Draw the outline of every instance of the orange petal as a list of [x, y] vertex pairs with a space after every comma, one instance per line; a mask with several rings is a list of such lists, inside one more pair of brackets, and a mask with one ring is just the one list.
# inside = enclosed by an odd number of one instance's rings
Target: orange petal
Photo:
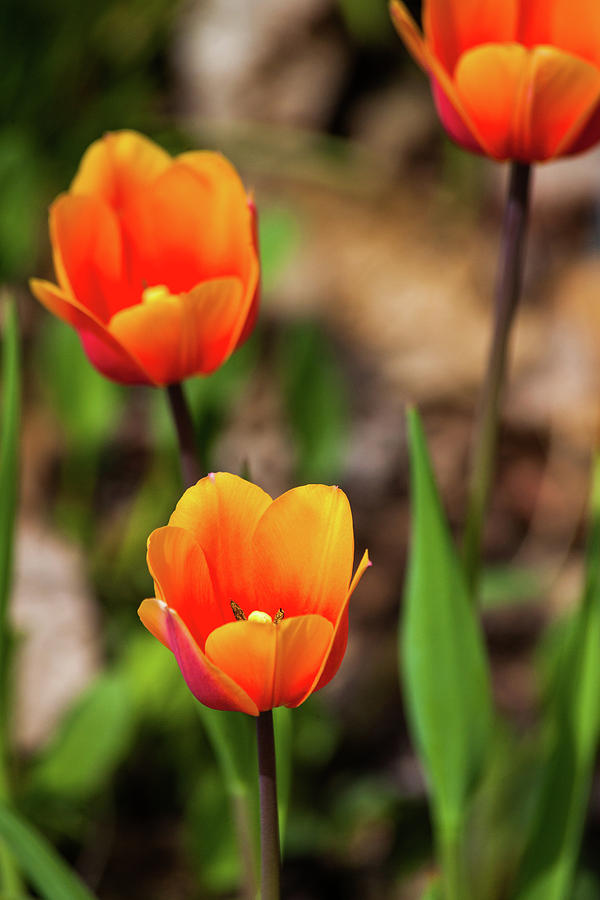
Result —
[[[552, 0], [550, 8], [546, 10], [546, 15], [551, 24], [551, 44], [599, 67], [600, 63], [600, 6], [597, 0], [578, 0], [575, 9], [572, 0]], [[536, 1], [541, 4], [541, 0]]]
[[147, 563], [155, 584], [157, 597], [177, 612], [188, 628], [194, 639], [202, 650], [208, 633], [232, 619], [232, 614], [230, 606], [224, 611], [215, 598], [209, 571], [203, 551], [190, 532], [178, 527], [166, 526], [152, 532], [148, 540]]
[[30, 279], [30, 288], [39, 301], [52, 313], [75, 328], [78, 332], [86, 353], [95, 367], [103, 374], [112, 379], [124, 384], [152, 384], [153, 382], [139, 364], [110, 333], [103, 324], [73, 298], [51, 283], [36, 279]]
[[[578, 135], [600, 99], [600, 72], [588, 64], [553, 48], [539, 46], [530, 52], [520, 45], [512, 45], [479, 47], [467, 52], [460, 60], [455, 73], [456, 89], [470, 117], [485, 136], [493, 156], [499, 159], [515, 159], [527, 162], [547, 160], [564, 151], [564, 147]], [[496, 89], [491, 92], [489, 85], [495, 85]]]
[[552, 26], [553, 8], [556, 4], [556, 0], [519, 0], [519, 8], [516, 40], [527, 47], [531, 47], [541, 44], [552, 44]]
[[139, 133], [125, 130], [106, 134], [89, 147], [82, 158], [78, 171], [72, 182], [70, 190], [72, 194], [96, 195], [114, 210], [118, 210], [127, 203], [132, 196], [145, 189], [164, 171], [172, 164], [172, 158], [160, 147]]
[[251, 622], [233, 622], [223, 626], [210, 634], [205, 645], [208, 658], [245, 690], [261, 711], [283, 705], [293, 707], [299, 705], [307, 696], [323, 663], [333, 632], [332, 624], [317, 614], [282, 620], [279, 624]]
[[435, 55], [451, 76], [458, 59], [469, 48], [486, 43], [502, 43], [516, 40], [520, 0], [448, 0], [424, 0], [423, 19], [425, 37]]
[[[258, 215], [253, 194], [248, 197], [248, 207], [250, 211], [252, 220], [252, 229], [253, 243], [256, 256], [257, 272], [257, 281], [249, 311], [245, 324], [237, 344], [237, 348], [249, 337], [253, 330], [257, 319], [259, 310], [261, 289], [260, 278], [260, 274], [258, 267], [260, 257], [259, 250]], [[250, 275], [249, 282], [252, 280]]]
[[238, 268], [229, 268], [229, 272], [238, 274], [245, 283], [250, 280], [257, 256], [256, 210], [254, 204], [249, 199], [238, 173], [229, 161], [222, 154], [205, 151], [193, 151], [176, 157], [176, 165], [193, 172], [204, 193], [204, 215], [211, 224], [210, 231], [203, 237], [202, 248], [207, 264], [212, 265], [212, 261], [222, 260], [221, 265], [231, 266], [233, 262]]
[[265, 609], [259, 596], [255, 601], [255, 587], [253, 573], [254, 550], [251, 544], [251, 536], [261, 516], [272, 502], [271, 497], [255, 485], [229, 473], [218, 473], [205, 477], [184, 493], [169, 521], [169, 525], [187, 529], [203, 549], [209, 568], [216, 596], [228, 603], [233, 599], [247, 613], [257, 608]]
[[135, 356], [157, 384], [164, 385], [180, 381], [192, 375], [211, 372], [226, 360], [234, 349], [247, 317], [251, 297], [244, 293], [241, 282], [236, 277], [211, 280], [199, 285], [187, 294], [176, 296], [165, 294], [120, 311], [110, 321], [109, 328], [114, 337]]
[[335, 623], [347, 592], [352, 572], [354, 542], [351, 510], [345, 494], [339, 488], [320, 485], [309, 485], [291, 490], [276, 499], [260, 519], [253, 537], [257, 607], [274, 616], [280, 606], [287, 617], [316, 613]]
[[[163, 173], [147, 191], [138, 193], [122, 211], [122, 224], [133, 284], [165, 284], [173, 294], [187, 292], [202, 281], [228, 276], [237, 276], [249, 292], [254, 294], [258, 275], [258, 263], [252, 237], [252, 220], [246, 196], [232, 167], [216, 154], [207, 154], [208, 162], [204, 177], [182, 157]], [[214, 165], [214, 158], [220, 160], [218, 168]]]
[[144, 600], [138, 609], [138, 615], [142, 622], [149, 632], [163, 644], [167, 649], [171, 649], [169, 639], [167, 624], [167, 614], [166, 605], [164, 601], [158, 598], [149, 598]]
[[64, 194], [59, 196], [50, 209], [50, 232], [57, 278], [62, 288], [76, 297], [80, 304], [88, 309], [100, 320], [107, 322], [114, 312], [140, 299], [139, 295], [133, 295], [124, 273], [121, 232], [115, 214], [99, 197]]
[[391, 0], [390, 10], [393, 22], [400, 36], [417, 62], [430, 76], [437, 107], [444, 125], [453, 139], [472, 150], [492, 155], [485, 139], [467, 112], [445, 67], [426, 42], [409, 12], [400, 0]]
[[346, 650], [348, 633], [348, 606], [350, 598], [367, 568], [371, 565], [367, 551], [365, 551], [350, 585], [342, 608], [339, 613], [338, 618], [335, 624], [330, 648], [326, 657], [322, 671], [318, 674], [318, 681], [313, 690], [321, 689], [334, 677], [340, 666]]
[[213, 709], [229, 711], [239, 711], [256, 716], [259, 711], [255, 703], [239, 685], [210, 661], [195, 642], [187, 627], [175, 610], [170, 609], [164, 602], [154, 599], [143, 601], [138, 611], [143, 624], [174, 653], [183, 676], [190, 690], [201, 703]]

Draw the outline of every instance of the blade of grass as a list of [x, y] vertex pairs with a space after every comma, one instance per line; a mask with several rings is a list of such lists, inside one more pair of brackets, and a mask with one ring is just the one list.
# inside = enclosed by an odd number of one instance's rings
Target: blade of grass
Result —
[[5, 805], [0, 804], [0, 835], [6, 843], [29, 880], [44, 900], [93, 900], [93, 895], [63, 861], [46, 840], [19, 816]]
[[[4, 335], [2, 355], [2, 404], [0, 416], [0, 490], [2, 498], [0, 505], [0, 801], [7, 802], [10, 794], [8, 768], [9, 733], [8, 728], [10, 719], [9, 700], [9, 679], [11, 648], [11, 634], [8, 616], [8, 604], [12, 571], [14, 534], [17, 500], [19, 427], [20, 417], [20, 370], [18, 325], [15, 302], [3, 296], [2, 301], [4, 308]], [[20, 879], [10, 853], [0, 841], [0, 885], [8, 896], [18, 896], [20, 891]]]
[[489, 674], [485, 648], [478, 620], [472, 604], [461, 564], [451, 538], [437, 490], [418, 413], [412, 410], [408, 414], [409, 447], [411, 466], [412, 534], [400, 647], [400, 662], [410, 730], [426, 772], [430, 789], [435, 832], [443, 873], [444, 896], [449, 900], [468, 900], [469, 890], [463, 867], [463, 833], [470, 794], [480, 774], [489, 743], [493, 716]]
[[581, 603], [569, 628], [554, 680], [551, 701], [548, 710], [551, 739], [542, 774], [536, 811], [517, 882], [516, 900], [569, 900], [571, 893], [591, 783], [600, 729], [600, 454], [595, 458], [591, 502], [591, 525], [588, 543], [586, 585]]

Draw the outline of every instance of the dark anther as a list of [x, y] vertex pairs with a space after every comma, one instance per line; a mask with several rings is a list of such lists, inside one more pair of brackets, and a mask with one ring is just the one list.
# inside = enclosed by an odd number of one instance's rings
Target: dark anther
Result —
[[231, 600], [230, 605], [234, 616], [237, 621], [246, 621], [247, 617], [246, 616], [241, 608], [235, 601]]
[[280, 608], [276, 614], [273, 621], [276, 626], [280, 621], [282, 621], [284, 617], [284, 612], [282, 608]]

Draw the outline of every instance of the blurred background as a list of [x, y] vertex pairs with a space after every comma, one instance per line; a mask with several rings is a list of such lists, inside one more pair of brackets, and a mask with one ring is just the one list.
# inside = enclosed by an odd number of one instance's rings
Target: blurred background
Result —
[[[258, 201], [265, 296], [257, 332], [221, 371], [186, 385], [210, 469], [240, 472], [247, 463], [252, 479], [275, 495], [300, 482], [340, 483], [354, 507], [357, 553], [368, 547], [374, 564], [352, 600], [349, 650], [337, 679], [291, 716], [293, 769], [284, 876], [286, 898], [409, 899], [420, 896], [433, 868], [424, 780], [405, 731], [397, 673], [396, 631], [409, 529], [404, 409], [408, 401], [421, 408], [444, 502], [457, 536], [462, 526], [471, 429], [486, 357], [505, 168], [467, 155], [446, 142], [436, 119], [426, 79], [410, 60], [389, 21], [385, 0], [87, 0], [4, 0], [0, 33], [0, 278], [17, 297], [24, 347], [22, 474], [13, 611], [19, 642], [14, 728], [17, 805], [76, 867], [101, 900], [208, 900], [237, 896], [239, 879], [231, 814], [209, 739], [171, 656], [140, 627], [135, 609], [152, 588], [145, 564], [145, 537], [167, 519], [181, 491], [174, 437], [162, 391], [121, 388], [100, 378], [86, 361], [75, 334], [36, 305], [26, 286], [26, 277], [52, 275], [45, 211], [56, 194], [67, 188], [85, 148], [105, 131], [134, 127], [174, 152], [200, 147], [221, 149], [236, 164]], [[496, 700], [507, 721], [490, 776], [475, 803], [471, 866], [478, 899], [503, 897], [520, 849], [518, 829], [505, 823], [527, 813], [529, 775], [539, 749], [537, 723], [559, 633], [582, 584], [583, 525], [591, 448], [596, 437], [600, 363], [600, 154], [537, 168], [525, 294], [515, 337], [496, 482], [486, 535], [485, 626], [492, 659]], [[599, 897], [600, 782], [595, 782], [584, 844], [578, 899]]]

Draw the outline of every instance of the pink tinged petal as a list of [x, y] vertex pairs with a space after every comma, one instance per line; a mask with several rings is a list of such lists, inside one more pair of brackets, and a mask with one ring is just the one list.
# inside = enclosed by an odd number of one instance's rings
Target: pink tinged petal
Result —
[[485, 152], [453, 104], [445, 93], [436, 79], [432, 77], [431, 84], [433, 97], [437, 112], [447, 134], [456, 144], [473, 153], [484, 154]]
[[157, 597], [178, 613], [198, 645], [202, 650], [209, 632], [232, 619], [231, 608], [222, 609], [216, 601], [208, 567], [203, 551], [190, 533], [182, 528], [166, 526], [152, 532], [148, 540], [147, 560], [149, 569], [155, 583]]
[[457, 92], [451, 76], [424, 38], [406, 7], [398, 0], [392, 0], [390, 7], [392, 19], [398, 33], [417, 62], [428, 74], [431, 80], [434, 97], [442, 123], [451, 137], [464, 147], [488, 155], [493, 155], [485, 139], [469, 115]]
[[82, 343], [83, 348], [91, 363], [104, 375], [119, 383], [128, 384], [154, 384], [152, 380], [139, 364], [123, 346], [110, 334], [105, 325], [67, 293], [51, 283], [31, 278], [30, 286], [33, 293], [42, 304], [52, 313], [76, 329]]
[[331, 623], [317, 614], [282, 620], [279, 624], [252, 622], [233, 622], [215, 630], [207, 639], [206, 654], [215, 664], [245, 690], [261, 711], [283, 705], [293, 707], [299, 705], [308, 695], [322, 666], [332, 638], [333, 630]]
[[[256, 716], [259, 711], [256, 704], [236, 682], [211, 662], [194, 641], [188, 629], [176, 612], [161, 604], [164, 617], [161, 633], [166, 636], [167, 644], [174, 654], [185, 681], [192, 694], [203, 704], [214, 709], [226, 711], [239, 711]], [[148, 616], [143, 603], [139, 615], [145, 614], [142, 620], [146, 625], [145, 619], [149, 619], [152, 633], [159, 630], [156, 620]]]

